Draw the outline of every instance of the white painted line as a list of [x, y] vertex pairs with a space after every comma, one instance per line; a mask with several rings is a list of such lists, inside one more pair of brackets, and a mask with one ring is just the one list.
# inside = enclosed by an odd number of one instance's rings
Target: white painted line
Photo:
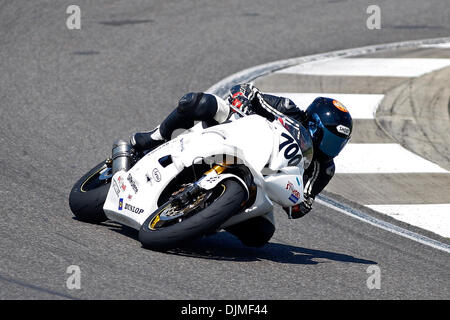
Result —
[[441, 43], [439, 44], [424, 44], [419, 47], [426, 48], [450, 48], [450, 43]]
[[341, 102], [349, 111], [353, 119], [375, 119], [375, 113], [384, 95], [380, 94], [353, 94], [331, 93], [286, 93], [282, 92], [268, 93], [270, 94], [285, 97], [290, 99], [298, 106], [302, 109], [306, 109], [313, 100], [318, 97], [327, 97], [335, 99]]
[[338, 59], [340, 58], [321, 61], [309, 62], [278, 71], [276, 73], [287, 73], [311, 75], [340, 76], [365, 76], [388, 77], [417, 77], [422, 75], [445, 67], [450, 66], [450, 59], [418, 58], [350, 58]]
[[283, 60], [279, 60], [251, 67], [240, 71], [229, 76], [216, 83], [206, 90], [207, 93], [212, 93], [218, 95], [223, 98], [227, 96], [231, 87], [236, 84], [253, 81], [257, 78], [274, 72], [277, 70], [285, 69], [289, 67], [303, 63], [308, 63], [314, 61], [321, 61], [332, 58], [339, 58], [359, 56], [374, 53], [392, 51], [404, 48], [415, 48], [421, 45], [430, 44], [450, 43], [450, 37], [416, 40], [374, 45], [363, 47], [348, 49], [292, 58]]
[[416, 204], [414, 205], [406, 204], [400, 205], [368, 205], [366, 206], [374, 210], [390, 216], [398, 220], [433, 232], [444, 237], [450, 237], [450, 204]]
[[355, 144], [349, 143], [335, 159], [336, 173], [426, 173], [447, 173], [448, 171], [433, 163], [409, 151], [398, 144], [380, 143], [382, 144], [372, 143]]
[[373, 217], [360, 211], [343, 204], [339, 203], [334, 200], [323, 195], [319, 194], [316, 201], [318, 203], [333, 209], [337, 211], [364, 222], [382, 229], [417, 242], [431, 247], [445, 252], [450, 253], [450, 245], [441, 242], [424, 236], [400, 227]]

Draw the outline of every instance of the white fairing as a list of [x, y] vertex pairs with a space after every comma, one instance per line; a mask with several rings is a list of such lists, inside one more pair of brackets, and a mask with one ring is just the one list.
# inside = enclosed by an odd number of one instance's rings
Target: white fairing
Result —
[[278, 174], [270, 176], [266, 178], [264, 186], [265, 190], [270, 196], [270, 199], [284, 207], [287, 207], [295, 205], [303, 201], [304, 200], [303, 189], [304, 189], [302, 177], [296, 173], [292, 172], [291, 174], [283, 172]]
[[[127, 172], [123, 171], [118, 172], [113, 176], [111, 186], [104, 207], [105, 214], [110, 219], [129, 226], [138, 229], [151, 213], [155, 211], [158, 206], [157, 201], [163, 190], [184, 168], [203, 161], [207, 163], [222, 162], [223, 158], [218, 159], [214, 156], [225, 154], [230, 156], [228, 160], [236, 156], [250, 169], [257, 187], [257, 196], [254, 204], [243, 212], [229, 219], [222, 228], [259, 215], [266, 215], [271, 212], [273, 205], [272, 201], [276, 202], [283, 206], [292, 206], [299, 203], [303, 200], [303, 161], [295, 166], [288, 166], [288, 160], [284, 158], [283, 151], [281, 147], [281, 132], [288, 133], [279, 122], [270, 122], [264, 118], [256, 115], [252, 115], [206, 129], [201, 129], [197, 126], [192, 130], [177, 137], [162, 145], [146, 155]], [[209, 179], [203, 182], [205, 188], [211, 188], [227, 174], [226, 170], [220, 179]], [[172, 162], [167, 161], [167, 156], [171, 156]]]

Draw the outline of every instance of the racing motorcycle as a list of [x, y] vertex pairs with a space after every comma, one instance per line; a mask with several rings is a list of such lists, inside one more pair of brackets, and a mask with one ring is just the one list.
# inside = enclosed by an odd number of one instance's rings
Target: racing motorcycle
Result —
[[274, 224], [273, 201], [287, 208], [303, 201], [303, 171], [311, 162], [313, 150], [309, 132], [299, 123], [292, 119], [280, 116], [277, 121], [270, 121], [258, 115], [249, 115], [230, 105], [235, 112], [225, 123], [206, 128], [200, 123], [169, 141], [145, 154], [137, 154], [126, 141], [118, 140], [113, 145], [112, 156], [96, 166], [75, 183], [69, 197], [70, 209], [80, 221], [99, 223], [109, 219], [118, 223], [139, 230], [139, 240], [145, 248], [156, 250], [166, 250], [178, 247], [189, 240], [212, 234], [257, 216], [264, 216]]

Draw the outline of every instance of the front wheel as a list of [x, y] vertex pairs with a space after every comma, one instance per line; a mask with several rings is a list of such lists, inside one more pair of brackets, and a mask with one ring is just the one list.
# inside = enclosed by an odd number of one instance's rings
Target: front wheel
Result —
[[77, 218], [82, 221], [94, 223], [99, 223], [108, 220], [103, 210], [103, 206], [107, 196], [111, 182], [112, 172], [111, 168], [103, 161], [93, 168], [75, 183], [70, 193], [69, 200], [70, 209]]
[[139, 239], [145, 248], [156, 250], [166, 250], [178, 247], [187, 241], [197, 238], [214, 231], [229, 218], [240, 211], [247, 195], [245, 190], [241, 184], [233, 180], [224, 180], [217, 185], [213, 190], [204, 190], [187, 204], [181, 208], [168, 201], [149, 216], [140, 228]]

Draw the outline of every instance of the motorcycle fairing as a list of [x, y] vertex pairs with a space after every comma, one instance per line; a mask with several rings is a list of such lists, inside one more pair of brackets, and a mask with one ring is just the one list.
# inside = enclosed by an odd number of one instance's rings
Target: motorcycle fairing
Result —
[[[296, 176], [303, 173], [296, 167], [290, 167], [290, 178], [281, 178], [281, 173], [276, 180], [267, 179], [270, 187], [266, 187], [265, 177], [261, 173], [267, 164], [273, 171], [287, 166], [287, 159], [283, 159], [282, 155], [279, 151], [280, 138], [278, 133], [285, 132], [282, 127], [259, 116], [254, 115], [202, 130], [195, 130], [180, 135], [155, 149], [147, 154], [128, 171], [120, 171], [114, 174], [109, 192], [103, 208], [108, 218], [136, 229], [140, 228], [150, 214], [158, 208], [157, 202], [161, 193], [167, 186], [184, 168], [203, 161], [211, 161], [212, 157], [219, 154], [234, 155], [243, 161], [253, 174], [255, 183], [260, 190], [265, 192], [258, 192], [254, 205], [230, 219], [223, 225], [230, 225], [254, 216], [265, 214], [272, 209], [273, 204], [266, 193], [274, 190], [277, 185], [282, 187]], [[290, 193], [286, 190], [279, 191], [274, 199], [288, 201]], [[160, 160], [170, 155], [172, 160], [171, 164]], [[296, 170], [294, 175], [292, 170]]]

